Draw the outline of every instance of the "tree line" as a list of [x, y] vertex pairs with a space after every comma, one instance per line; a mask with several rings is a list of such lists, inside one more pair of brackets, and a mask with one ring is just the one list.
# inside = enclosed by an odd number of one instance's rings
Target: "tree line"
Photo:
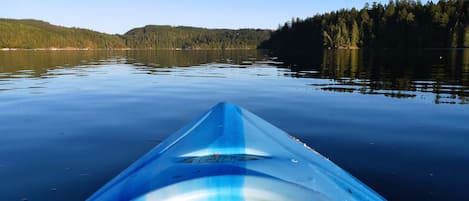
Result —
[[424, 4], [420, 1], [406, 0], [390, 1], [386, 4], [377, 3], [367, 4], [361, 9], [342, 9], [337, 11], [320, 14], [304, 19], [293, 19], [281, 26], [271, 35], [270, 39], [262, 43], [260, 47], [284, 52], [299, 51], [317, 48], [358, 48], [362, 47], [379, 48], [458, 48], [469, 47], [469, 1], [461, 0], [441, 0], [436, 3], [429, 1]]
[[125, 40], [126, 45], [131, 48], [142, 49], [214, 49], [238, 49], [242, 48], [247, 49], [254, 49], [258, 47], [260, 43], [268, 39], [271, 31], [258, 29], [241, 29], [237, 30], [225, 29], [210, 29], [179, 26], [180, 27], [162, 26], [150, 25], [144, 27], [131, 30], [122, 36]]
[[79, 28], [69, 28], [52, 25], [46, 22], [35, 20], [24, 20], [0, 19], [0, 48], [23, 48], [27, 49], [42, 48], [68, 48], [115, 49], [124, 48], [147, 49], [247, 49], [260, 48], [286, 52], [300, 52], [304, 50], [326, 48], [432, 48], [462, 48], [469, 47], [469, 0], [441, 0], [437, 2], [428, 1], [425, 5], [420, 1], [409, 0], [391, 1], [386, 4], [377, 3], [367, 4], [361, 9], [344, 9], [317, 15], [304, 19], [293, 19], [281, 26], [273, 32], [268, 30], [254, 29], [211, 29], [188, 27], [157, 26], [153, 25], [133, 29], [122, 35], [112, 35]]
[[112, 35], [93, 31], [88, 29], [72, 28], [57, 26], [38, 20], [30, 20], [0, 19], [0, 48], [18, 48], [25, 49], [48, 48], [79, 48], [102, 49], [119, 49], [124, 48], [147, 49], [254, 49], [258, 47], [261, 42], [268, 39], [271, 31], [258, 29], [241, 29], [237, 30], [225, 29], [211, 29], [188, 27], [156, 26], [152, 25], [134, 29], [122, 35]]

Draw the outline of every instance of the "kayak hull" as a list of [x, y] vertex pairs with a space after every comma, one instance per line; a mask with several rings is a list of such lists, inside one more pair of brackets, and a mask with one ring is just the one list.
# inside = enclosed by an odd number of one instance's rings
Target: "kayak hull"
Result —
[[175, 133], [129, 167], [94, 194], [87, 200], [225, 200], [229, 201], [250, 200], [385, 200], [381, 196], [333, 163], [298, 140], [246, 110], [229, 103], [220, 103], [196, 120]]

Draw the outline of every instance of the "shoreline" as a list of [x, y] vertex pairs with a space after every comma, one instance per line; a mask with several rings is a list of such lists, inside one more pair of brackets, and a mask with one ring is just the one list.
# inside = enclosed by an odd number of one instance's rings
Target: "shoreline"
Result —
[[[268, 50], [270, 49], [258, 48], [227, 48], [223, 49], [217, 48], [195, 48], [191, 49], [175, 48], [157, 48], [159, 49], [151, 48], [113, 48], [109, 49], [101, 48], [94, 49], [96, 48], [36, 48], [32, 49], [20, 48], [0, 48], [0, 52], [17, 51], [155, 51], [159, 50], [166, 51], [223, 51], [228, 50], [226, 51], [237, 50]], [[342, 47], [337, 48], [323, 47], [325, 48], [314, 49], [317, 50], [365, 50], [369, 49], [382, 50], [398, 49], [417, 50], [460, 50], [469, 49], [469, 48], [454, 48], [450, 47], [446, 48], [379, 48], [357, 47], [350, 47], [352, 48]]]
[[227, 48], [223, 49], [217, 48], [195, 48], [191, 49], [175, 48], [157, 48], [159, 49], [151, 48], [112, 48], [108, 49], [104, 48], [35, 48], [31, 49], [21, 48], [0, 48], [0, 51], [117, 51], [138, 50], [162, 50], [183, 51], [194, 51], [215, 50], [255, 50], [258, 48]]
[[80, 51], [99, 50], [130, 50], [130, 48], [126, 48], [110, 49], [102, 49], [84, 48], [35, 48], [31, 49], [23, 48], [1, 48], [0, 51]]

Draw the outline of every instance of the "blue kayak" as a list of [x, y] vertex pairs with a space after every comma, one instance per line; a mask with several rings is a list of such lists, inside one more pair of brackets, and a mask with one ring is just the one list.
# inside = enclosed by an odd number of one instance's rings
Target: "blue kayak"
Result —
[[329, 160], [285, 132], [244, 109], [229, 103], [220, 103], [193, 122], [178, 131], [129, 167], [91, 196], [88, 200], [93, 201], [106, 201], [129, 200], [143, 201], [147, 200], [162, 201], [240, 201], [245, 200], [262, 201], [314, 201], [339, 200], [343, 201], [364, 200], [385, 200], [385, 199]]

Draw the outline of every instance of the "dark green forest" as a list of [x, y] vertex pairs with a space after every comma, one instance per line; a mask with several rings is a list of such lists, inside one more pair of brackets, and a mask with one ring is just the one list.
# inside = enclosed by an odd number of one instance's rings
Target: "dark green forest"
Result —
[[125, 43], [119, 36], [106, 34], [85, 29], [75, 28], [68, 28], [52, 25], [46, 22], [35, 20], [33, 20], [0, 19], [0, 48], [22, 48], [26, 49], [41, 48], [83, 48], [100, 49], [123, 48], [125, 47]]
[[181, 27], [161, 26], [150, 25], [144, 27], [131, 30], [122, 36], [125, 40], [126, 45], [131, 48], [142, 49], [225, 49], [238, 49], [243, 48], [250, 49], [254, 49], [258, 47], [260, 43], [270, 38], [270, 31], [258, 29], [241, 29], [237, 30], [225, 29], [210, 29], [179, 26]]
[[378, 3], [367, 4], [361, 9], [344, 9], [323, 14], [319, 14], [307, 19], [293, 19], [282, 26], [272, 34], [270, 39], [264, 42], [260, 47], [280, 52], [297, 52], [317, 48], [358, 48], [362, 47], [377, 48], [446, 48], [469, 47], [469, 1], [461, 0], [442, 0], [436, 3], [430, 1], [424, 4], [419, 1], [402, 0], [400, 1], [391, 1], [385, 5]]
[[335, 49], [348, 48], [464, 48], [469, 47], [469, 0], [441, 0], [435, 3], [430, 1], [424, 4], [419, 1], [407, 0], [396, 1], [383, 4], [377, 3], [367, 4], [361, 9], [343, 9], [336, 11], [317, 15], [304, 19], [293, 19], [281, 26], [275, 31], [256, 29], [211, 29], [179, 26], [179, 27], [151, 25], [133, 29], [122, 35], [111, 35], [90, 30], [77, 28], [69, 28], [52, 25], [46, 22], [35, 20], [24, 20], [0, 19], [0, 48], [21, 48], [25, 49], [44, 48], [70, 48], [113, 49], [129, 48], [138, 49], [252, 49], [256, 48], [269, 49], [279, 52], [300, 52], [311, 49], [331, 48]]

